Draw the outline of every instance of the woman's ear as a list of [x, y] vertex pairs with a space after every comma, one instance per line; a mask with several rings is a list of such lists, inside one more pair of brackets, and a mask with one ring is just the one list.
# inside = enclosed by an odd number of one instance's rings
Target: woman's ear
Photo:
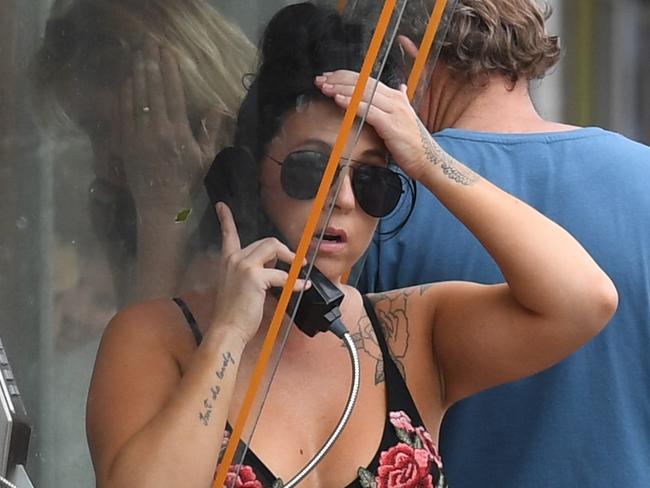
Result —
[[409, 56], [411, 62], [416, 58], [419, 50], [415, 43], [408, 37], [403, 35], [397, 36], [397, 41], [399, 45], [401, 51]]

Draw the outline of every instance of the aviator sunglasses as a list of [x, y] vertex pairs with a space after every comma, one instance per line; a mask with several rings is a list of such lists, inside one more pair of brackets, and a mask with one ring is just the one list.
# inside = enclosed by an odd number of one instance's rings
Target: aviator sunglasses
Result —
[[[360, 206], [368, 215], [378, 218], [385, 217], [395, 209], [403, 192], [401, 177], [398, 173], [385, 167], [365, 164], [349, 159], [351, 172], [351, 186], [356, 199]], [[329, 154], [311, 150], [300, 150], [288, 154], [283, 161], [278, 160], [267, 154], [270, 159], [281, 166], [281, 184], [283, 189], [290, 197], [300, 200], [309, 200], [315, 198], [325, 171], [329, 158]], [[335, 179], [339, 177], [342, 166], [338, 166]]]

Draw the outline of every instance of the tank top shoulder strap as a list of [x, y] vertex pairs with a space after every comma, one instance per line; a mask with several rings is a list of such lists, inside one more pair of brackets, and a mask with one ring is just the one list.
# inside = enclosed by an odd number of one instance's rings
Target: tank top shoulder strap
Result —
[[383, 358], [384, 364], [392, 363], [396, 370], [396, 367], [392, 360], [384, 334], [379, 319], [376, 314], [375, 309], [373, 304], [366, 294], [362, 296], [365, 310], [368, 316], [379, 345]]
[[199, 328], [195, 318], [185, 301], [179, 297], [176, 297], [172, 299], [180, 309], [182, 312], [191, 331], [196, 342], [197, 346], [201, 344], [202, 340], [202, 334]]

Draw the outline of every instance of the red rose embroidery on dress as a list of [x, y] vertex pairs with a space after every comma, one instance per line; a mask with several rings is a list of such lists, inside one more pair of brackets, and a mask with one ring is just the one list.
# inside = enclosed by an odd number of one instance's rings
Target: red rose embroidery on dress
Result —
[[246, 465], [242, 465], [237, 473], [238, 466], [231, 466], [225, 480], [224, 488], [263, 488], [262, 483], [257, 478], [252, 468]]
[[430, 434], [424, 428], [420, 426], [415, 429], [415, 432], [420, 440], [423, 446], [428, 452], [432, 459], [438, 467], [439, 469], [443, 468], [442, 460], [439, 454], [437, 447], [432, 438]]
[[378, 488], [433, 488], [433, 483], [432, 476], [430, 472], [430, 453], [425, 449], [417, 449], [403, 443], [400, 443], [381, 454], [380, 459], [380, 465], [377, 472], [376, 482]]
[[396, 412], [389, 412], [389, 418], [391, 423], [395, 428], [404, 430], [408, 433], [414, 432], [411, 419], [406, 413], [402, 411]]
[[221, 462], [221, 460], [224, 454], [230, 439], [230, 432], [226, 429], [224, 432], [219, 454], [218, 458], [218, 462]]

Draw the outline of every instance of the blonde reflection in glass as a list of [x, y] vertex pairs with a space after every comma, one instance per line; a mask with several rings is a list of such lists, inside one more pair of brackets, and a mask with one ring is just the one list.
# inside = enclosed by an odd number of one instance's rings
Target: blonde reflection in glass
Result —
[[119, 302], [175, 294], [182, 286], [201, 284], [200, 263], [209, 242], [211, 219], [202, 219], [207, 225], [199, 225], [206, 208], [200, 185], [206, 170], [217, 151], [230, 141], [235, 114], [244, 93], [242, 78], [252, 68], [255, 50], [240, 30], [202, 0], [151, 0], [144, 2], [125, 0], [76, 0], [55, 5], [47, 25], [43, 43], [31, 66], [38, 104], [50, 120], [72, 121], [89, 136], [94, 154], [93, 168], [96, 177], [90, 187], [90, 199], [94, 226], [106, 244]]

